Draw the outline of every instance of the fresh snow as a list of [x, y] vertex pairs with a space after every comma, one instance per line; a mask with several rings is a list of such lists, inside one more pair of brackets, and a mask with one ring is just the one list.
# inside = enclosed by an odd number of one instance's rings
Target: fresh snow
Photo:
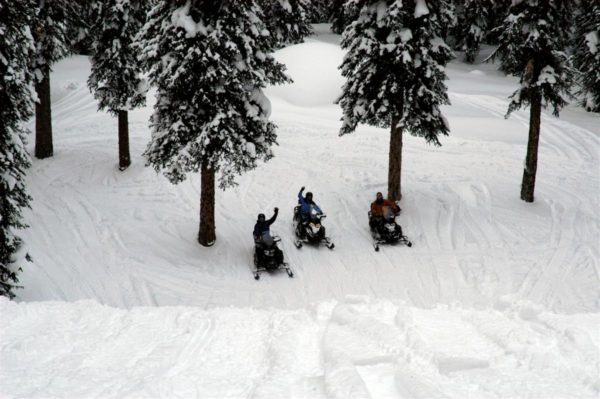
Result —
[[[423, 138], [404, 136], [402, 215], [398, 218], [414, 247], [385, 247], [374, 253], [367, 225], [367, 209], [376, 192], [386, 190], [388, 131], [362, 125], [355, 134], [338, 138], [341, 112], [335, 102], [343, 82], [337, 69], [344, 55], [336, 37], [317, 25], [318, 36], [275, 53], [278, 60], [286, 63], [294, 84], [266, 89], [279, 136], [274, 159], [239, 178], [237, 188], [217, 193], [217, 241], [211, 249], [198, 246], [199, 175], [175, 187], [145, 164], [141, 155], [149, 139], [148, 120], [152, 105], [130, 113], [132, 166], [124, 172], [117, 171], [117, 122], [99, 111], [85, 84], [90, 68], [86, 57], [71, 57], [55, 65], [52, 80], [55, 157], [34, 162], [27, 179], [34, 200], [26, 218], [31, 227], [21, 233], [34, 262], [23, 268], [17, 302], [0, 301], [4, 324], [0, 332], [0, 397], [261, 397], [270, 398], [423, 397], [475, 398], [554, 397], [592, 398], [600, 396], [600, 283], [599, 279], [600, 125], [598, 116], [575, 106], [566, 107], [559, 120], [543, 112], [535, 202], [529, 205], [518, 198], [527, 139], [528, 111], [519, 111], [504, 120], [509, 98], [519, 82], [498, 72], [493, 64], [471, 66], [455, 61], [448, 66], [451, 106], [442, 108], [452, 130], [439, 149], [425, 144]], [[264, 275], [259, 282], [252, 278], [252, 228], [258, 212], [270, 214], [276, 205], [281, 213], [271, 229], [282, 237], [282, 249], [296, 276]], [[336, 249], [294, 248], [291, 219], [298, 189], [304, 184], [328, 216], [325, 223]]]
[[597, 51], [598, 44], [599, 42], [598, 31], [594, 31], [587, 33], [585, 36], [586, 45], [587, 45], [591, 54], [595, 54]]
[[16, 303], [0, 298], [0, 311], [5, 320], [1, 340], [0, 397], [60, 397], [77, 398], [100, 397], [297, 398], [433, 398], [560, 397], [591, 398], [598, 394], [598, 334], [599, 315], [562, 315], [546, 311], [530, 303], [501, 298], [493, 308], [477, 309], [451, 305], [422, 308], [387, 300], [372, 301], [365, 296], [353, 296], [341, 301], [328, 301], [293, 310], [282, 310], [232, 307], [211, 309], [192, 307], [137, 307], [128, 310], [102, 306], [95, 301]]
[[417, 18], [421, 17], [421, 16], [429, 14], [429, 10], [427, 4], [425, 0], [416, 0], [415, 10], [414, 13], [414, 17]]

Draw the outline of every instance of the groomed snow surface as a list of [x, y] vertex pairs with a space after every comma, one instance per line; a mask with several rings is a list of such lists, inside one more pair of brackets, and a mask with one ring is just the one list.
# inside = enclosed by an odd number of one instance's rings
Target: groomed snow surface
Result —
[[[366, 213], [376, 191], [386, 191], [388, 131], [362, 125], [354, 135], [337, 137], [342, 112], [334, 103], [343, 81], [337, 68], [343, 58], [338, 36], [327, 33], [327, 26], [317, 26], [318, 36], [276, 53], [296, 83], [266, 90], [273, 107], [272, 119], [280, 126], [276, 158], [238, 179], [239, 187], [217, 194], [217, 243], [211, 249], [198, 246], [199, 175], [175, 187], [144, 164], [141, 155], [149, 139], [148, 121], [152, 105], [129, 114], [133, 165], [124, 172], [117, 171], [117, 122], [98, 108], [85, 86], [90, 64], [85, 57], [72, 57], [56, 65], [52, 77], [55, 157], [34, 161], [28, 180], [34, 201], [28, 217], [31, 228], [22, 234], [34, 261], [22, 270], [18, 302], [0, 301], [0, 398], [236, 397], [293, 398], [597, 398], [600, 394], [600, 205], [600, 117], [570, 105], [558, 119], [543, 113], [535, 203], [527, 204], [518, 199], [527, 138], [528, 110], [515, 113], [506, 121], [507, 98], [518, 85], [488, 64], [466, 65], [456, 60], [448, 67], [451, 106], [444, 109], [452, 130], [440, 149], [426, 145], [422, 139], [405, 135], [401, 224], [414, 247], [384, 247], [376, 254], [369, 239]], [[296, 275], [293, 280], [282, 274], [252, 278], [252, 228], [258, 212], [270, 214], [276, 205], [282, 210], [272, 229], [282, 237], [283, 250]], [[291, 218], [298, 190], [304, 184], [328, 215], [325, 224], [337, 248], [293, 248]]]

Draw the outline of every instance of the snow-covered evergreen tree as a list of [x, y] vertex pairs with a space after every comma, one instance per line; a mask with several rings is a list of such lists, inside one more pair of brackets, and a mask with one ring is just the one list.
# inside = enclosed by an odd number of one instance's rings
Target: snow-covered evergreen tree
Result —
[[405, 130], [413, 135], [424, 137], [427, 142], [440, 145], [439, 136], [448, 134], [449, 127], [440, 110], [440, 105], [450, 103], [447, 94], [445, 66], [453, 56], [451, 50], [440, 37], [446, 16], [445, 2], [429, 0], [404, 1], [400, 0], [379, 1], [375, 0], [351, 0], [352, 5], [360, 9], [360, 16], [343, 32], [342, 45], [348, 52], [341, 67], [343, 76], [348, 78], [339, 101], [343, 110], [341, 135], [354, 132], [360, 122], [380, 127], [391, 128], [388, 186], [388, 198], [399, 201], [401, 197], [401, 169], [402, 135]]
[[329, 19], [332, 25], [331, 30], [335, 33], [341, 34], [345, 28], [358, 18], [359, 8], [356, 3], [350, 0], [331, 0], [329, 3]]
[[39, 100], [36, 106], [36, 131], [35, 154], [36, 158], [45, 158], [53, 155], [50, 88], [50, 77], [51, 65], [65, 56], [68, 51], [67, 21], [73, 17], [70, 13], [71, 8], [69, 0], [38, 0], [36, 17], [34, 21], [33, 34], [36, 45], [36, 55], [33, 66], [36, 76], [36, 90]]
[[146, 82], [143, 77], [140, 63], [133, 45], [135, 37], [143, 25], [146, 11], [143, 7], [144, 0], [106, 0], [102, 2], [94, 3], [94, 23], [91, 30], [91, 36], [93, 40], [91, 63], [91, 73], [87, 84], [99, 103], [99, 109], [108, 111], [118, 117], [119, 157], [119, 170], [125, 170], [131, 163], [129, 145], [128, 111], [145, 104], [147, 88]]
[[512, 0], [493, 0], [491, 6], [488, 10], [488, 20], [486, 24], [488, 27], [486, 34], [485, 42], [488, 44], [494, 45], [498, 44], [498, 39], [501, 29], [497, 29], [503, 25], [504, 20], [509, 13], [510, 7], [512, 3]]
[[574, 64], [578, 71], [578, 80], [581, 88], [578, 93], [581, 97], [581, 104], [587, 110], [593, 112], [600, 112], [600, 2], [587, 1], [583, 1], [576, 21], [576, 30], [573, 60]]
[[311, 4], [309, 0], [257, 0], [263, 11], [264, 21], [275, 42], [275, 47], [282, 47], [289, 44], [293, 44], [303, 42], [304, 38], [312, 33], [312, 28], [309, 21], [311, 13]]
[[309, 19], [309, 23], [325, 23], [329, 22], [329, 8], [330, 0], [310, 0]]
[[465, 60], [469, 63], [473, 63], [487, 32], [489, 19], [489, 12], [493, 5], [493, 0], [466, 0], [462, 7], [462, 12], [459, 27], [461, 49], [465, 52]]
[[537, 156], [540, 133], [540, 125], [541, 111], [543, 104], [552, 106], [554, 115], [558, 116], [560, 110], [567, 104], [573, 79], [573, 70], [566, 52], [569, 38], [567, 29], [571, 13], [570, 0], [522, 0], [513, 2], [510, 12], [500, 29], [499, 47], [491, 57], [500, 57], [500, 70], [520, 78], [520, 87], [512, 95], [507, 115], [525, 106], [530, 105], [530, 121], [528, 145], [520, 198], [527, 202], [533, 202], [537, 164]]
[[201, 171], [201, 201], [199, 242], [206, 247], [215, 242], [214, 208], [214, 185], [216, 176], [222, 189], [234, 184], [234, 178], [245, 171], [255, 168], [259, 160], [267, 160], [272, 157], [271, 146], [276, 143], [275, 125], [269, 121], [270, 103], [262, 91], [264, 86], [288, 81], [282, 64], [277, 63], [269, 53], [272, 49], [272, 42], [263, 20], [262, 9], [253, 1], [188, 0], [178, 1], [156, 1], [140, 36], [142, 61], [149, 67], [150, 80], [157, 89], [157, 100], [151, 121], [152, 137], [145, 154], [148, 164], [159, 170], [174, 184], [185, 179], [187, 173]]
[[99, 3], [97, 0], [71, 0], [70, 4], [71, 8], [70, 12], [73, 16], [73, 20], [67, 24], [67, 36], [69, 52], [75, 54], [90, 55], [92, 51], [92, 39], [90, 31], [91, 28], [94, 23], [94, 6]]
[[16, 2], [9, 0], [0, 0], [0, 174], [0, 295], [13, 298], [16, 285], [18, 281], [17, 273], [27, 256], [23, 254], [22, 241], [16, 234], [16, 230], [26, 227], [22, 219], [22, 209], [29, 206], [30, 197], [27, 193], [24, 180], [26, 170], [30, 165], [30, 159], [25, 147], [27, 132], [22, 124], [32, 117], [35, 94], [34, 87], [34, 75], [31, 68], [35, 50], [32, 34], [30, 29], [34, 15], [36, 3], [34, 1], [24, 0]]

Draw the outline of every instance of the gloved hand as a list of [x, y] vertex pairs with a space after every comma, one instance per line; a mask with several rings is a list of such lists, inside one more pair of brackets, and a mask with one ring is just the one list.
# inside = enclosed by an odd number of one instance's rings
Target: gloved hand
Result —
[[305, 186], [302, 186], [300, 192], [301, 190], [301, 192], [305, 190]]
[[280, 208], [276, 207], [274, 209], [274, 213], [278, 213], [279, 209]]

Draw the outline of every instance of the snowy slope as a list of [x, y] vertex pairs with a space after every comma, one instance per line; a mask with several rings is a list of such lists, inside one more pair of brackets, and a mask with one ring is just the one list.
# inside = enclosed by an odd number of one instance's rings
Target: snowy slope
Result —
[[18, 304], [0, 298], [0, 311], [7, 322], [0, 341], [0, 397], [133, 398], [139, 397], [192, 398], [443, 398], [594, 398], [600, 393], [598, 377], [599, 315], [561, 315], [543, 311], [530, 304], [499, 301], [494, 309], [481, 310], [441, 305], [427, 310], [388, 300], [372, 302], [367, 298], [354, 297], [339, 303], [328, 302], [302, 309], [288, 311], [239, 308], [203, 309], [179, 307], [134, 308], [130, 310], [111, 308], [89, 301], [71, 303], [49, 302]]
[[[334, 102], [343, 81], [337, 69], [343, 56], [338, 37], [319, 28], [320, 35], [275, 54], [287, 66], [295, 84], [267, 89], [280, 135], [275, 159], [238, 179], [239, 187], [217, 194], [217, 244], [209, 250], [198, 245], [199, 175], [175, 187], [144, 165], [141, 155], [149, 138], [147, 123], [152, 106], [130, 113], [132, 165], [126, 172], [118, 172], [116, 121], [97, 109], [85, 85], [90, 65], [85, 57], [72, 57], [56, 65], [52, 78], [55, 157], [34, 162], [29, 179], [33, 201], [29, 228], [23, 236], [35, 261], [20, 274], [24, 289], [18, 292], [20, 302], [91, 299], [96, 302], [15, 304], [0, 302], [11, 323], [0, 336], [0, 396], [55, 397], [193, 396], [348, 397], [349, 386], [375, 397], [536, 397], [595, 396], [599, 395], [600, 227], [600, 118], [572, 105], [558, 119], [543, 113], [535, 204], [526, 204], [518, 198], [526, 146], [528, 113], [516, 112], [506, 121], [503, 116], [517, 82], [498, 73], [492, 64], [469, 66], [454, 61], [448, 69], [451, 106], [444, 109], [452, 130], [440, 149], [426, 145], [422, 139], [405, 136], [401, 224], [415, 246], [386, 248], [375, 254], [369, 240], [366, 213], [376, 191], [386, 190], [388, 133], [381, 129], [361, 126], [353, 136], [337, 137], [341, 112]], [[283, 250], [297, 277], [274, 275], [252, 280], [252, 227], [258, 212], [270, 213], [275, 205], [283, 211], [272, 229], [283, 238]], [[291, 218], [297, 191], [304, 184], [328, 215], [325, 223], [337, 249], [293, 248]], [[88, 379], [99, 382], [94, 386], [74, 384]]]
[[[366, 213], [375, 192], [386, 188], [388, 133], [380, 129], [361, 127], [355, 135], [338, 137], [340, 110], [333, 102], [343, 81], [336, 69], [343, 55], [333, 35], [324, 35], [278, 52], [278, 58], [287, 64], [296, 84], [269, 89], [274, 119], [279, 126], [279, 146], [275, 148], [276, 158], [240, 178], [238, 188], [217, 194], [217, 245], [209, 250], [196, 245], [199, 205], [199, 175], [175, 187], [144, 165], [141, 155], [147, 142], [150, 106], [131, 114], [133, 167], [123, 173], [117, 171], [116, 121], [104, 113], [95, 113], [95, 104], [84, 83], [90, 68], [85, 57], [74, 57], [58, 64], [53, 75], [55, 158], [34, 161], [29, 184], [34, 200], [30, 228], [24, 235], [36, 264], [24, 269], [22, 301], [94, 299], [112, 306], [161, 305], [302, 307], [313, 301], [358, 294], [403, 299], [420, 306], [457, 302], [489, 306], [501, 295], [512, 294], [562, 312], [597, 311], [600, 307], [598, 268], [600, 227], [599, 206], [599, 118], [578, 108], [567, 109], [560, 120], [544, 113], [535, 204], [527, 204], [518, 199], [526, 145], [527, 113], [519, 112], [506, 121], [503, 116], [516, 81], [502, 76], [490, 65], [467, 66], [457, 61], [449, 66], [451, 107], [444, 109], [453, 130], [440, 149], [426, 145], [421, 138], [405, 137], [401, 225], [415, 244], [413, 248], [397, 247], [374, 253], [369, 242]], [[273, 229], [283, 237], [285, 254], [298, 274], [295, 280], [274, 276], [257, 283], [250, 278], [252, 248], [251, 231], [258, 212], [270, 213], [275, 205], [283, 210]], [[333, 252], [308, 248], [297, 251], [292, 245], [291, 217], [297, 191], [305, 184], [328, 214], [326, 225], [337, 246]]]

